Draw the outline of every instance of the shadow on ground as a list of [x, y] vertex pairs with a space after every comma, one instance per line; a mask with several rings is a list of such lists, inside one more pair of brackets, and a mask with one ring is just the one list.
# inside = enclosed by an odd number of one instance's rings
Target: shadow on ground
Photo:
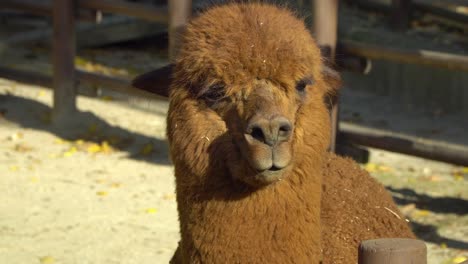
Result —
[[[168, 145], [167, 141], [148, 136], [130, 131], [120, 127], [111, 125], [101, 118], [90, 112], [79, 111], [67, 125], [57, 126], [50, 123], [51, 108], [45, 104], [29, 99], [8, 94], [6, 95], [0, 95], [0, 117], [15, 123], [25, 128], [47, 131], [65, 140], [74, 140], [81, 139], [93, 142], [99, 144], [105, 140], [114, 148], [128, 153], [129, 158], [165, 165], [169, 165], [168, 152]], [[150, 146], [151, 151], [141, 152], [146, 146]], [[2, 123], [0, 118], [0, 127], [9, 123]]]
[[[436, 213], [450, 214], [463, 215], [468, 214], [468, 201], [461, 199], [449, 197], [432, 197], [425, 194], [420, 194], [411, 189], [405, 188], [398, 189], [390, 186], [385, 186], [392, 194], [394, 201], [401, 206], [413, 204], [419, 209], [426, 210]], [[452, 248], [466, 250], [468, 249], [468, 243], [463, 241], [458, 240], [445, 237], [440, 235], [436, 226], [428, 224], [419, 223], [411, 220], [411, 228], [418, 238], [422, 240], [440, 245], [444, 243], [447, 247]]]
[[468, 250], [468, 243], [466, 242], [449, 238], [439, 235], [435, 226], [418, 223], [411, 221], [411, 228], [418, 238], [428, 242], [434, 243], [440, 245], [444, 243], [447, 247], [451, 248], [464, 250]]
[[[410, 204], [414, 204], [417, 208], [437, 213], [451, 213], [459, 215], [463, 215], [468, 214], [468, 201], [463, 199], [456, 198], [450, 197], [432, 197], [425, 194], [420, 194], [411, 189], [405, 188], [399, 189], [388, 186], [386, 188], [393, 194], [393, 198], [397, 204], [404, 206]], [[396, 194], [401, 194], [398, 196], [394, 195]]]

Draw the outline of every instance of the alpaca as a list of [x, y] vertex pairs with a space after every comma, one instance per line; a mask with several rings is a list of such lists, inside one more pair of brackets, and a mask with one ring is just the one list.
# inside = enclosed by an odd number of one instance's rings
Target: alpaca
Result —
[[184, 34], [182, 47], [174, 65], [164, 68], [172, 70], [170, 90], [158, 87], [161, 77], [156, 70], [136, 79], [133, 86], [163, 95], [169, 94], [170, 103], [167, 121], [167, 132], [170, 148], [170, 155], [175, 167], [176, 190], [180, 225], [181, 241], [171, 263], [320, 263], [352, 263], [357, 261], [357, 246], [360, 240], [381, 237], [414, 237], [385, 189], [351, 161], [328, 153], [330, 124], [328, 104], [337, 94], [338, 75], [323, 64], [318, 47], [302, 22], [286, 9], [259, 3], [237, 4], [212, 7], [190, 22]]

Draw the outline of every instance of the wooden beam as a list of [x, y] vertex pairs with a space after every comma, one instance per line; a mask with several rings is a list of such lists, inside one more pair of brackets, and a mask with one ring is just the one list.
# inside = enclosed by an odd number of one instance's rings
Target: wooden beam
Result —
[[[329, 62], [330, 66], [334, 65], [336, 42], [337, 44], [338, 20], [338, 0], [313, 0], [313, 8], [312, 12], [314, 20], [312, 31], [318, 44], [322, 47], [322, 54]], [[338, 128], [338, 104], [336, 104], [332, 107], [331, 114], [331, 137], [329, 150], [334, 152], [336, 148], [336, 139]]]
[[[81, 70], [76, 70], [75, 73], [78, 83], [81, 83], [91, 85], [99, 85], [100, 88], [128, 94], [135, 96], [146, 98], [162, 99], [167, 100], [167, 97], [158, 96], [152, 93], [147, 92], [134, 88], [131, 84], [131, 80], [122, 78], [118, 78], [110, 76], [106, 76], [101, 74], [83, 71]], [[0, 77], [24, 83], [36, 85], [49, 88], [53, 87], [53, 79], [51, 76], [41, 73], [13, 69], [0, 66]], [[79, 94], [85, 94], [84, 92]]]
[[340, 125], [340, 139], [363, 146], [371, 147], [420, 157], [464, 166], [468, 166], [468, 146], [451, 144], [449, 143], [396, 133], [356, 125], [342, 122]]
[[50, 16], [52, 12], [52, 7], [50, 1], [25, 0], [1, 0], [0, 3], [0, 8], [19, 10], [29, 13], [42, 16]]
[[47, 87], [52, 87], [53, 83], [52, 79], [51, 77], [41, 73], [38, 73], [29, 71], [17, 70], [0, 66], [0, 77], [16, 81], [35, 85]]
[[359, 246], [358, 259], [358, 264], [378, 264], [382, 263], [403, 264], [411, 263], [414, 264], [427, 264], [427, 249], [425, 243], [421, 240], [401, 238], [385, 238], [383, 239], [374, 239], [361, 242]]
[[83, 8], [97, 10], [101, 10], [102, 12], [106, 12], [124, 15], [138, 18], [143, 19], [150, 21], [166, 23], [168, 22], [168, 10], [164, 7], [158, 7], [142, 4], [133, 3], [125, 1], [119, 0], [77, 0], [79, 8]]
[[167, 97], [158, 96], [154, 94], [138, 89], [134, 88], [131, 84], [131, 80], [127, 79], [113, 77], [95, 73], [79, 70], [76, 71], [76, 72], [79, 83], [84, 83], [92, 85], [100, 85], [103, 89], [107, 89], [118, 92], [128, 94], [145, 98], [162, 99], [167, 100]]
[[409, 25], [411, 13], [410, 6], [411, 8], [411, 0], [393, 0], [391, 1], [392, 5], [392, 10], [390, 20], [390, 24], [393, 29], [396, 30], [402, 31], [407, 29]]
[[188, 21], [191, 15], [192, 7], [191, 8], [192, 2], [191, 0], [168, 0], [169, 12], [169, 26], [168, 30], [169, 36], [169, 55], [170, 61], [174, 61], [175, 58], [180, 48], [181, 41], [180, 37], [183, 32]]
[[372, 59], [376, 59], [393, 61], [403, 63], [424, 65], [438, 67], [453, 70], [465, 71], [468, 72], [468, 56], [438, 52], [437, 51], [423, 50], [416, 50], [387, 47], [347, 40], [341, 40], [339, 44], [340, 53], [347, 53], [351, 55], [360, 56]]
[[[52, 4], [50, 0], [43, 1], [31, 0], [0, 0], [0, 8], [10, 9], [17, 10], [36, 15], [43, 16], [52, 16], [53, 9]], [[98, 11], [82, 10], [78, 10], [75, 14], [79, 20], [89, 21], [96, 22], [100, 22], [102, 18], [102, 14]]]
[[[411, 3], [412, 10], [419, 10], [427, 12], [456, 21], [463, 23], [468, 23], [468, 16], [458, 12], [453, 11], [449, 8], [444, 8], [439, 4], [435, 4], [431, 1], [425, 0], [412, 0], [412, 5]], [[388, 13], [392, 12], [392, 7], [383, 3], [367, 0], [353, 0], [353, 3], [357, 3], [361, 7], [379, 12]], [[449, 5], [455, 5], [466, 6], [466, 0], [450, 0]]]
[[54, 122], [61, 123], [72, 117], [76, 110], [75, 68], [74, 64], [75, 52], [75, 5], [75, 0], [54, 0], [53, 13], [53, 27], [54, 33], [52, 42], [53, 52], [52, 60], [53, 62], [53, 83], [54, 91], [52, 116]]

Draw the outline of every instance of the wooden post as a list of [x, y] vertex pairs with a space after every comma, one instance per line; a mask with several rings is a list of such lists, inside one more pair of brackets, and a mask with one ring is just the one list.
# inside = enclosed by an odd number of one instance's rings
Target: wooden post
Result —
[[60, 123], [64, 121], [69, 120], [76, 110], [75, 68], [74, 64], [75, 52], [75, 0], [53, 0], [53, 28], [54, 32], [53, 37], [53, 82], [54, 94], [52, 118], [55, 123]]
[[425, 243], [421, 240], [398, 238], [388, 238], [386, 239], [367, 240], [362, 242], [359, 247], [358, 260], [358, 264], [383, 264], [387, 263], [396, 264], [405, 264], [409, 263], [416, 264], [427, 264], [427, 251]]
[[[322, 47], [322, 55], [328, 59], [330, 66], [334, 66], [335, 51], [337, 40], [338, 14], [338, 0], [313, 0], [313, 18], [314, 16], [313, 31], [317, 43]], [[332, 107], [331, 116], [331, 140], [329, 149], [334, 152], [336, 148], [336, 140], [338, 128], [338, 104], [336, 104]]]
[[409, 24], [410, 18], [410, 16], [411, 0], [392, 0], [391, 24], [391, 27], [396, 30], [406, 30]]
[[168, 29], [169, 36], [169, 58], [171, 62], [175, 59], [175, 57], [178, 52], [181, 43], [180, 34], [182, 34], [191, 14], [191, 0], [168, 0], [169, 12], [169, 31]]

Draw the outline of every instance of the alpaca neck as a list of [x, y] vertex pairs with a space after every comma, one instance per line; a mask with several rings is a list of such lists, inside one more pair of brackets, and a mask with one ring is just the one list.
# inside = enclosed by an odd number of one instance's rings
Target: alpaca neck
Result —
[[320, 257], [320, 212], [321, 172], [313, 167], [306, 171], [297, 167], [281, 181], [260, 189], [246, 193], [239, 193], [239, 189], [230, 184], [225, 185], [221, 188], [207, 193], [199, 189], [187, 188], [192, 192], [184, 192], [178, 188], [178, 197], [181, 226], [183, 252], [187, 253], [186, 258], [192, 260], [197, 258], [207, 263], [286, 263], [290, 262], [301, 263], [319, 263], [312, 258]]

